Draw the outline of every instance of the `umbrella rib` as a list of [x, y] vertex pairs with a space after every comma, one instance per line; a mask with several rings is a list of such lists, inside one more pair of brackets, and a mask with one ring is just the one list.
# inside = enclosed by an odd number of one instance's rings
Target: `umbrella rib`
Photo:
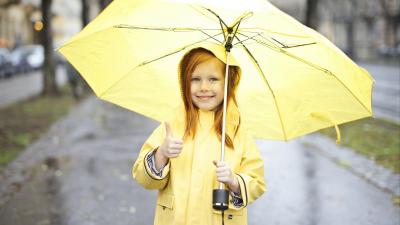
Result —
[[[288, 52], [281, 48], [276, 52], [278, 52], [284, 54], [290, 57], [306, 64], [329, 75], [333, 76], [342, 86], [346, 88], [346, 89], [359, 103], [365, 109], [371, 114], [373, 113], [368, 109], [368, 107], [364, 105], [361, 101], [339, 78], [333, 73], [329, 70], [322, 67], [316, 64], [310, 62], [294, 55]], [[252, 38], [254, 40], [258, 43], [265, 46], [263, 42]]]
[[171, 28], [153, 27], [154, 28], [148, 27], [140, 27], [127, 25], [121, 24], [119, 25], [114, 26], [114, 28], [136, 29], [152, 30], [157, 31], [163, 31], [182, 32], [186, 32], [199, 31], [211, 38], [218, 42], [222, 44], [222, 42], [217, 39], [206, 32], [204, 31], [207, 30], [216, 30], [220, 31], [220, 29], [211, 29], [193, 28], [181, 28], [175, 27]]
[[237, 19], [231, 27], [235, 27], [236, 25], [241, 23], [241, 21], [242, 21], [249, 18], [253, 16], [253, 12], [246, 12], [243, 14], [238, 18]]
[[[277, 49], [281, 48], [274, 43], [268, 40], [265, 40], [272, 44], [273, 45], [270, 45], [264, 42], [264, 46], [272, 49]], [[250, 39], [255, 41], [257, 42], [257, 40], [256, 40], [252, 37], [249, 36], [242, 33], [237, 33], [239, 34], [246, 37], [248, 41]]]
[[[212, 36], [206, 32], [200, 29], [199, 30], [199, 31], [211, 38], [218, 42], [218, 43], [222, 44], [224, 43], [220, 41], [213, 36]], [[223, 32], [222, 32], [217, 35], [216, 36], [220, 35], [222, 33], [223, 35]], [[224, 34], [224, 38], [225, 40], [225, 36]]]
[[[224, 31], [224, 26], [223, 23], [224, 23], [226, 27], [227, 27], [227, 26], [217, 14], [210, 10], [204, 7], [200, 7], [204, 10], [206, 10], [210, 12], [215, 16], [216, 16], [219, 22], [221, 29], [217, 29], [223, 31]], [[194, 6], [196, 5], [190, 5], [190, 7], [194, 9], [194, 10], [202, 15], [207, 18], [215, 22], [215, 17], [210, 17], [210, 15], [208, 14], [206, 14], [202, 12], [196, 7]], [[225, 32], [223, 32], [224, 39], [224, 43], [226, 40], [226, 36]]]
[[[200, 10], [195, 6], [197, 5], [192, 5], [191, 3], [190, 7], [192, 8], [197, 12], [209, 19], [213, 21], [214, 22], [216, 22], [215, 17], [212, 17], [208, 14], [204, 14], [206, 13], [201, 12], [201, 10]], [[204, 7], [201, 7], [203, 10], [207, 8]]]
[[[208, 11], [217, 17], [221, 23], [227, 28], [229, 27], [220, 17], [219, 15], [210, 9], [206, 8], [203, 8]], [[221, 24], [221, 26], [222, 30], [223, 28]]]
[[[248, 48], [242, 42], [242, 47], [244, 48], [246, 52], [250, 57], [255, 65], [258, 71], [262, 74], [262, 78], [269, 89], [273, 97], [276, 108], [280, 122], [282, 130], [284, 136], [284, 140], [287, 141], [287, 136], [283, 122], [281, 113], [277, 102], [275, 94], [266, 78], [266, 77], [258, 62], [255, 58], [254, 56]], [[239, 41], [240, 42], [242, 41], [236, 36], [235, 36]]]
[[[269, 37], [273, 40], [283, 46], [281, 47], [284, 48], [292, 48], [305, 46], [310, 45], [317, 44], [317, 42], [305, 43], [304, 44], [290, 45], [285, 44], [272, 37]], [[267, 38], [262, 35], [260, 35], [263, 39], [267, 40]]]
[[213, 36], [209, 36], [209, 37], [195, 42], [185, 46], [175, 51], [174, 51], [162, 56], [155, 59], [143, 62], [132, 69], [135, 69], [137, 67], [143, 66], [155, 61], [169, 56], [177, 53], [191, 46], [196, 44], [207, 40], [211, 38], [213, 38], [213, 39], [217, 36], [222, 34], [222, 32]]
[[262, 28], [247, 28], [243, 27], [239, 30], [244, 31], [251, 33], [257, 33], [261, 30], [266, 32], [266, 33], [282, 35], [283, 36], [295, 37], [300, 38], [310, 38], [310, 36], [299, 35], [293, 34], [289, 34], [280, 32], [272, 31], [268, 29]]
[[[258, 36], [262, 37], [265, 40], [276, 46], [274, 47], [281, 48], [289, 48], [300, 47], [315, 44], [317, 44], [317, 42], [305, 43], [304, 44], [290, 45], [285, 44], [272, 37], [268, 37], [270, 38], [277, 43], [278, 43], [282, 46], [278, 46], [276, 45], [266, 37], [259, 32], [251, 32], [249, 33], [254, 33], [258, 34], [251, 37], [253, 38], [257, 36]], [[250, 37], [243, 34], [240, 34], [247, 37], [247, 39], [243, 41], [243, 42], [248, 40], [252, 38], [248, 38]]]
[[[191, 46], [204, 41], [206, 41], [211, 38], [209, 37], [200, 40], [187, 45], [179, 49], [159, 57], [158, 58], [143, 62], [135, 66], [126, 73], [126, 74], [134, 70], [135, 69], [148, 64], [166, 57], [170, 56], [179, 52]], [[109, 90], [122, 80], [125, 75], [123, 75], [113, 84], [100, 94], [98, 95], [100, 98]], [[222, 31], [221, 33], [214, 35], [214, 37], [222, 34]]]
[[277, 52], [284, 54], [293, 58], [319, 70], [328, 74], [332, 75], [332, 73], [328, 70], [318, 65], [312, 63], [308, 61], [294, 55], [286, 51], [282, 48], [270, 48], [271, 46], [264, 42], [264, 41], [252, 38], [250, 39], [254, 40], [257, 43], [276, 51]]
[[[241, 44], [246, 41], [251, 39], [252, 38], [260, 35], [260, 33], [256, 34], [250, 37], [247, 36], [242, 34], [241, 35], [248, 37], [247, 38], [234, 44], [233, 46], [235, 46], [239, 44]], [[239, 34], [241, 33], [237, 33]]]
[[255, 37], [260, 36], [261, 33], [256, 33], [256, 34], [252, 36], [248, 36], [244, 34], [240, 33], [237, 34], [239, 34], [247, 38], [245, 39], [237, 42], [232, 46], [235, 46], [243, 43], [249, 40], [250, 40]]
[[317, 42], [310, 42], [312, 43], [307, 43], [295, 45], [288, 46], [282, 47], [285, 48], [290, 48], [301, 47], [311, 45], [317, 44]]
[[133, 26], [124, 24], [121, 24], [113, 26], [114, 28], [131, 29], [146, 30], [163, 31], [182, 32], [187, 32], [191, 31], [192, 32], [202, 30], [202, 31], [207, 30], [217, 30], [219, 31], [221, 29], [213, 28], [197, 28], [179, 27], [169, 27], [171, 28], [163, 27], [149, 27], [137, 26]]

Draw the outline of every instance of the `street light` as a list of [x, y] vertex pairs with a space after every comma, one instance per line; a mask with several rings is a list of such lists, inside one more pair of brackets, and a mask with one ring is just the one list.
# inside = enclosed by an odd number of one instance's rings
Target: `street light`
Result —
[[34, 24], [34, 29], [37, 31], [41, 31], [43, 28], [43, 22], [39, 20], [37, 21], [35, 21]]

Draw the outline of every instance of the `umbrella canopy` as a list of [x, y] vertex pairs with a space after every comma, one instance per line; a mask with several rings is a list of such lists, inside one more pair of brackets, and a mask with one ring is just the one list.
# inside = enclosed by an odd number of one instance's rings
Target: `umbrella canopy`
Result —
[[98, 97], [159, 121], [165, 121], [172, 117], [174, 109], [182, 103], [177, 73], [179, 61], [189, 49], [201, 46], [213, 51], [220, 60], [226, 61], [225, 44], [230, 32], [233, 44], [228, 64], [241, 66], [242, 76], [237, 92], [237, 100], [242, 120], [255, 138], [279, 140], [288, 140], [324, 128], [373, 115], [371, 101], [373, 80], [366, 70], [358, 66], [341, 51], [319, 33], [303, 25], [264, 0], [195, 1], [159, 0], [132, 1], [128, 0], [115, 0], [95, 19], [79, 33], [58, 49], [83, 76]]

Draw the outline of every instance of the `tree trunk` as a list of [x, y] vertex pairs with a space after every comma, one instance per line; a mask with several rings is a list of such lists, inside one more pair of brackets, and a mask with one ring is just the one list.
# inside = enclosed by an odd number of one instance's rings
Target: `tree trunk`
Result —
[[81, 19], [82, 23], [82, 27], [85, 27], [89, 22], [89, 9], [88, 0], [81, 0], [82, 4]]
[[345, 24], [346, 32], [346, 36], [347, 54], [353, 61], [357, 60], [357, 48], [355, 40], [356, 20], [357, 18], [356, 12], [357, 10], [357, 0], [350, 0], [349, 3], [349, 11], [350, 13], [347, 18]]
[[352, 21], [348, 21], [348, 22], [346, 25], [346, 32], [347, 50], [347, 55], [354, 60], [356, 60], [355, 50], [354, 45], [355, 45], [354, 34], [354, 22]]
[[44, 50], [45, 57], [42, 72], [43, 70], [43, 86], [42, 95], [58, 95], [59, 91], [57, 86], [55, 74], [55, 67], [53, 53], [53, 42], [52, 38], [51, 17], [51, 8], [52, 0], [42, 0], [41, 5], [43, 25], [42, 35], [41, 39]]
[[389, 3], [394, 3], [383, 0], [380, 0], [381, 8], [382, 6], [383, 15], [385, 23], [384, 28], [385, 26], [384, 38], [384, 42], [385, 46], [391, 49], [395, 49], [399, 43], [399, 39], [397, 33], [398, 26], [400, 21], [400, 8], [399, 8], [395, 10], [389, 10], [395, 5]]
[[307, 0], [306, 5], [306, 12], [305, 25], [315, 30], [317, 30], [317, 29], [319, 25], [318, 21], [319, 21], [317, 8], [319, 0]]
[[100, 5], [100, 10], [102, 10], [106, 8], [107, 6], [111, 1], [109, 0], [101, 0], [99, 1]]

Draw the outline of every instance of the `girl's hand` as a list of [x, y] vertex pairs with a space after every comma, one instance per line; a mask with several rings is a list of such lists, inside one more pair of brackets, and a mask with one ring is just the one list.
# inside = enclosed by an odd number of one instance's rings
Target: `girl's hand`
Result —
[[173, 137], [172, 129], [169, 123], [165, 121], [166, 129], [166, 135], [165, 139], [163, 143], [159, 148], [156, 153], [160, 154], [162, 158], [163, 157], [167, 159], [171, 158], [175, 158], [179, 156], [182, 150], [183, 146], [183, 142], [181, 139]]
[[235, 192], [239, 192], [239, 184], [230, 167], [226, 162], [218, 162], [217, 160], [213, 160], [213, 163], [216, 167], [216, 173], [218, 181], [223, 183], [229, 186], [229, 190], [230, 189]]

